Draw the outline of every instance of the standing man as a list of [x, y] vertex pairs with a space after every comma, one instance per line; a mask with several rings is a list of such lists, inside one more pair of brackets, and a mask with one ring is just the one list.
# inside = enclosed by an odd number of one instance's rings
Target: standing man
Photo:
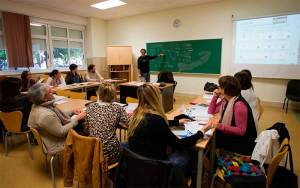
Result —
[[[150, 70], [149, 66], [150, 60], [154, 59], [158, 57], [158, 55], [152, 56], [146, 55], [146, 49], [141, 49], [140, 51], [141, 55], [138, 59], [138, 67], [140, 75], [140, 76], [144, 78], [146, 82], [150, 82]], [[159, 56], [163, 56], [163, 54], [159, 54]]]

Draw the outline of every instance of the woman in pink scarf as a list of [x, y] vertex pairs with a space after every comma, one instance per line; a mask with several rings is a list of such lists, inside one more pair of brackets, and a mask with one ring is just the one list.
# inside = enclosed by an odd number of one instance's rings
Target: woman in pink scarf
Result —
[[241, 87], [238, 81], [234, 77], [230, 76], [224, 76], [219, 79], [219, 89], [214, 90], [214, 96], [208, 109], [208, 114], [215, 114], [220, 112], [221, 118], [219, 122], [215, 124], [211, 122], [211, 126], [218, 128], [216, 134], [217, 140], [217, 148], [223, 148], [226, 150], [243, 154], [251, 154], [255, 145], [255, 140], [257, 136], [254, 119], [252, 113], [250, 106], [240, 94], [241, 90]]

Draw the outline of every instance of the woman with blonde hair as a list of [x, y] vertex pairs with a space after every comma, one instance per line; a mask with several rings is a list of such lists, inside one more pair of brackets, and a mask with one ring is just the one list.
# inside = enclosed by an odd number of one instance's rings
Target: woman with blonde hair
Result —
[[98, 93], [98, 102], [92, 103], [87, 107], [86, 114], [86, 126], [85, 124], [86, 131], [89, 136], [100, 138], [104, 146], [104, 155], [108, 163], [111, 164], [117, 162], [119, 158], [119, 152], [120, 144], [117, 138], [116, 134], [116, 130], [120, 123], [127, 124], [128, 120], [128, 116], [124, 108], [123, 108], [117, 104], [113, 104], [116, 94], [115, 90], [110, 83], [103, 83], [99, 86]]
[[[187, 149], [195, 145], [198, 139], [202, 138], [204, 134], [208, 129], [208, 126], [202, 127], [199, 126], [200, 131], [195, 134], [185, 138], [181, 139], [174, 135], [168, 126], [181, 125], [187, 121], [185, 118], [178, 121], [168, 121], [162, 106], [161, 96], [158, 88], [151, 84], [144, 84], [138, 88], [137, 93], [139, 101], [138, 107], [135, 110], [129, 122], [129, 146], [132, 151], [145, 157], [163, 160], [170, 160], [171, 163], [183, 170], [186, 176], [190, 176], [195, 177], [196, 169], [196, 163], [197, 159], [196, 152], [189, 152]], [[171, 146], [174, 151], [172, 154], [168, 155], [167, 150], [167, 146]]]

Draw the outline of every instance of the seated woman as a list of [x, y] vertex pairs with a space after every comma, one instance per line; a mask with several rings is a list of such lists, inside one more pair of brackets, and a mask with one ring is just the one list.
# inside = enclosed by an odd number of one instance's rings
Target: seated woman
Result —
[[[208, 130], [208, 126], [203, 127], [199, 126], [200, 131], [195, 134], [185, 138], [181, 139], [174, 135], [168, 126], [183, 124], [188, 121], [184, 118], [179, 121], [168, 121], [162, 106], [161, 96], [158, 88], [150, 84], [144, 84], [138, 88], [137, 92], [139, 103], [132, 116], [129, 123], [129, 146], [132, 151], [145, 157], [163, 160], [169, 160], [176, 166], [183, 170], [186, 176], [193, 176], [193, 183], [195, 183], [196, 166], [197, 157], [196, 153], [188, 149], [196, 144], [197, 140], [203, 137], [204, 133]], [[171, 146], [171, 149], [178, 150], [169, 156], [167, 152], [167, 146]]]
[[113, 87], [108, 83], [104, 83], [99, 86], [98, 94], [99, 98], [99, 102], [92, 103], [88, 106], [86, 111], [87, 115], [86, 120], [86, 131], [89, 136], [100, 138], [103, 143], [104, 147], [104, 155], [110, 165], [111, 164], [117, 162], [119, 158], [120, 150], [119, 152], [120, 144], [116, 135], [116, 130], [120, 123], [127, 124], [128, 120], [128, 116], [124, 108], [117, 104], [112, 103], [116, 96], [116, 93]]
[[250, 76], [245, 72], [242, 71], [237, 73], [233, 76], [239, 81], [241, 88], [241, 94], [243, 98], [247, 101], [251, 108], [253, 116], [255, 123], [257, 133], [258, 131], [258, 120], [260, 112], [258, 101], [254, 91]]
[[[221, 116], [219, 123], [211, 123], [212, 126], [217, 128], [216, 137], [217, 144], [217, 148], [223, 148], [230, 151], [236, 152], [247, 155], [251, 154], [254, 148], [255, 144], [255, 140], [257, 136], [254, 119], [252, 113], [251, 108], [244, 98], [240, 94], [241, 89], [238, 80], [231, 76], [224, 76], [219, 79], [219, 89], [214, 90], [214, 95], [208, 109], [208, 114], [214, 114], [220, 112]], [[220, 101], [218, 102], [219, 97]]]
[[66, 86], [66, 83], [64, 78], [61, 74], [60, 71], [59, 71], [56, 69], [54, 70], [50, 73], [47, 81], [46, 84], [53, 87], [64, 86]]
[[0, 102], [1, 103], [0, 108], [0, 110], [4, 112], [21, 111], [23, 114], [22, 124], [20, 132], [21, 131], [26, 131], [29, 129], [27, 125], [28, 118], [31, 110], [31, 103], [26, 95], [22, 95], [20, 92], [21, 85], [21, 81], [19, 78], [9, 77], [5, 78], [2, 82], [2, 98]]
[[31, 72], [26, 70], [27, 71], [23, 71], [21, 75], [21, 92], [23, 92], [27, 91], [30, 87], [36, 83], [36, 81], [32, 78], [32, 74]]
[[39, 132], [45, 146], [49, 154], [54, 154], [64, 149], [64, 145], [66, 134], [67, 136], [68, 131], [77, 125], [79, 120], [85, 119], [85, 112], [77, 111], [75, 117], [70, 119], [70, 120], [67, 124], [63, 124], [64, 120], [62, 115], [59, 111], [55, 109], [54, 104], [54, 99], [52, 91], [50, 87], [40, 83], [37, 83], [30, 88], [28, 94], [33, 104], [31, 112], [29, 116], [28, 125], [34, 128]]

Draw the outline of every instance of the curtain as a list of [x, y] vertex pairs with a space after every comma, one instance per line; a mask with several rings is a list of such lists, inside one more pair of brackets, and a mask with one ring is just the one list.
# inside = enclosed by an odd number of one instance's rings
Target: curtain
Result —
[[4, 30], [6, 45], [7, 52], [8, 62], [9, 67], [15, 68], [20, 67], [33, 67], [32, 46], [31, 36], [30, 23], [29, 16], [13, 13], [7, 12], [3, 12], [3, 18]]

